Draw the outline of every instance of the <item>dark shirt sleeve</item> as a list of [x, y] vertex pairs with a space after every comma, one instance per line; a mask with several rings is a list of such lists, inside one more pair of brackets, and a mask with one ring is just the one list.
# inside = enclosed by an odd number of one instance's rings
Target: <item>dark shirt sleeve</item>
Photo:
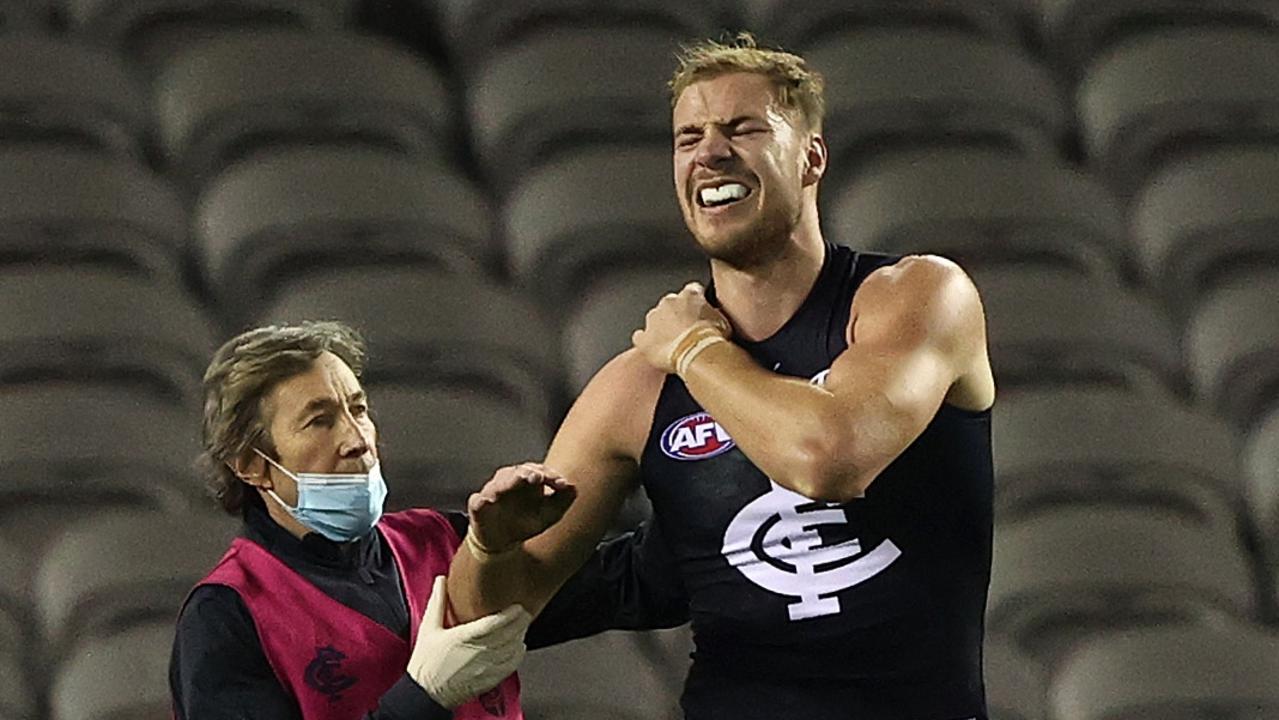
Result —
[[659, 529], [650, 521], [641, 524], [634, 530], [602, 543], [584, 565], [556, 594], [535, 621], [526, 635], [526, 644], [533, 649], [593, 635], [608, 630], [648, 630], [678, 627], [689, 621], [688, 599], [672, 555]]
[[[194, 591], [179, 617], [171, 659], [169, 675], [175, 719], [183, 720], [301, 720], [300, 711], [292, 698], [279, 683], [262, 649], [252, 618], [238, 594], [230, 587], [205, 584]], [[434, 702], [427, 693], [405, 674], [380, 700], [378, 707], [363, 720], [451, 720], [452, 712]]]

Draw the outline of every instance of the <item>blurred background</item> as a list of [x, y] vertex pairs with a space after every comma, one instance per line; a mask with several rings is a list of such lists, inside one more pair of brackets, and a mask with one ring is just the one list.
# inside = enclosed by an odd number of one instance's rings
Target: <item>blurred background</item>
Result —
[[[744, 29], [804, 56], [827, 77], [829, 163], [821, 200], [826, 239], [868, 251], [941, 253], [964, 264], [983, 293], [1000, 396], [995, 409], [996, 551], [987, 622], [987, 680], [993, 720], [1257, 720], [1279, 716], [1279, 1], [1268, 0], [183, 0], [0, 0], [0, 720], [103, 720], [167, 718], [167, 667], [174, 618], [185, 594], [219, 557], [239, 523], [217, 513], [195, 477], [202, 370], [219, 342], [257, 323], [335, 318], [356, 324], [371, 344], [367, 385], [382, 433], [391, 505], [455, 508], [500, 465], [541, 456], [559, 418], [593, 372], [622, 348], [657, 297], [707, 273], [685, 231], [671, 187], [668, 80], [679, 43]], [[649, 720], [672, 717], [690, 646], [686, 629], [652, 634], [615, 634], [531, 654], [522, 672], [529, 718]], [[637, 496], [619, 528], [646, 514]]]

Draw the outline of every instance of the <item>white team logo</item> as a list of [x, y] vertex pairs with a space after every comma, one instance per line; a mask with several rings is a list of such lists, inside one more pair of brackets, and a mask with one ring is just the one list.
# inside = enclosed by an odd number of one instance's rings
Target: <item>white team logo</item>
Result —
[[722, 551], [724, 557], [748, 579], [766, 590], [800, 599], [788, 606], [790, 620], [798, 620], [837, 614], [842, 610], [838, 598], [834, 594], [870, 579], [891, 565], [902, 553], [888, 538], [860, 558], [861, 545], [857, 538], [825, 547], [815, 528], [821, 525], [848, 524], [844, 509], [834, 505], [817, 502], [780, 486], [770, 480], [771, 490], [745, 506], [730, 523], [726, 531]]

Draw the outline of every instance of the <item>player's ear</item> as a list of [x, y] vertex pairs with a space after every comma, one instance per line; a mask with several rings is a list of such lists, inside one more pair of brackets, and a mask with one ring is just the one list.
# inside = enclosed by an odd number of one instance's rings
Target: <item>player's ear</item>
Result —
[[826, 172], [828, 157], [828, 149], [824, 139], [819, 133], [813, 132], [808, 137], [805, 152], [805, 161], [803, 177], [803, 186], [809, 186], [818, 183]]

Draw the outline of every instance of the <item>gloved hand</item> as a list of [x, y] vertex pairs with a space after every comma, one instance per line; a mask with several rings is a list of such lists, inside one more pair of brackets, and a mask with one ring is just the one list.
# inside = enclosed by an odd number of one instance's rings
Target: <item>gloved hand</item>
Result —
[[406, 671], [438, 704], [451, 709], [493, 688], [515, 671], [525, 654], [524, 636], [533, 618], [521, 605], [511, 605], [499, 613], [449, 628], [443, 627], [447, 605], [445, 576], [438, 576], [435, 581]]

